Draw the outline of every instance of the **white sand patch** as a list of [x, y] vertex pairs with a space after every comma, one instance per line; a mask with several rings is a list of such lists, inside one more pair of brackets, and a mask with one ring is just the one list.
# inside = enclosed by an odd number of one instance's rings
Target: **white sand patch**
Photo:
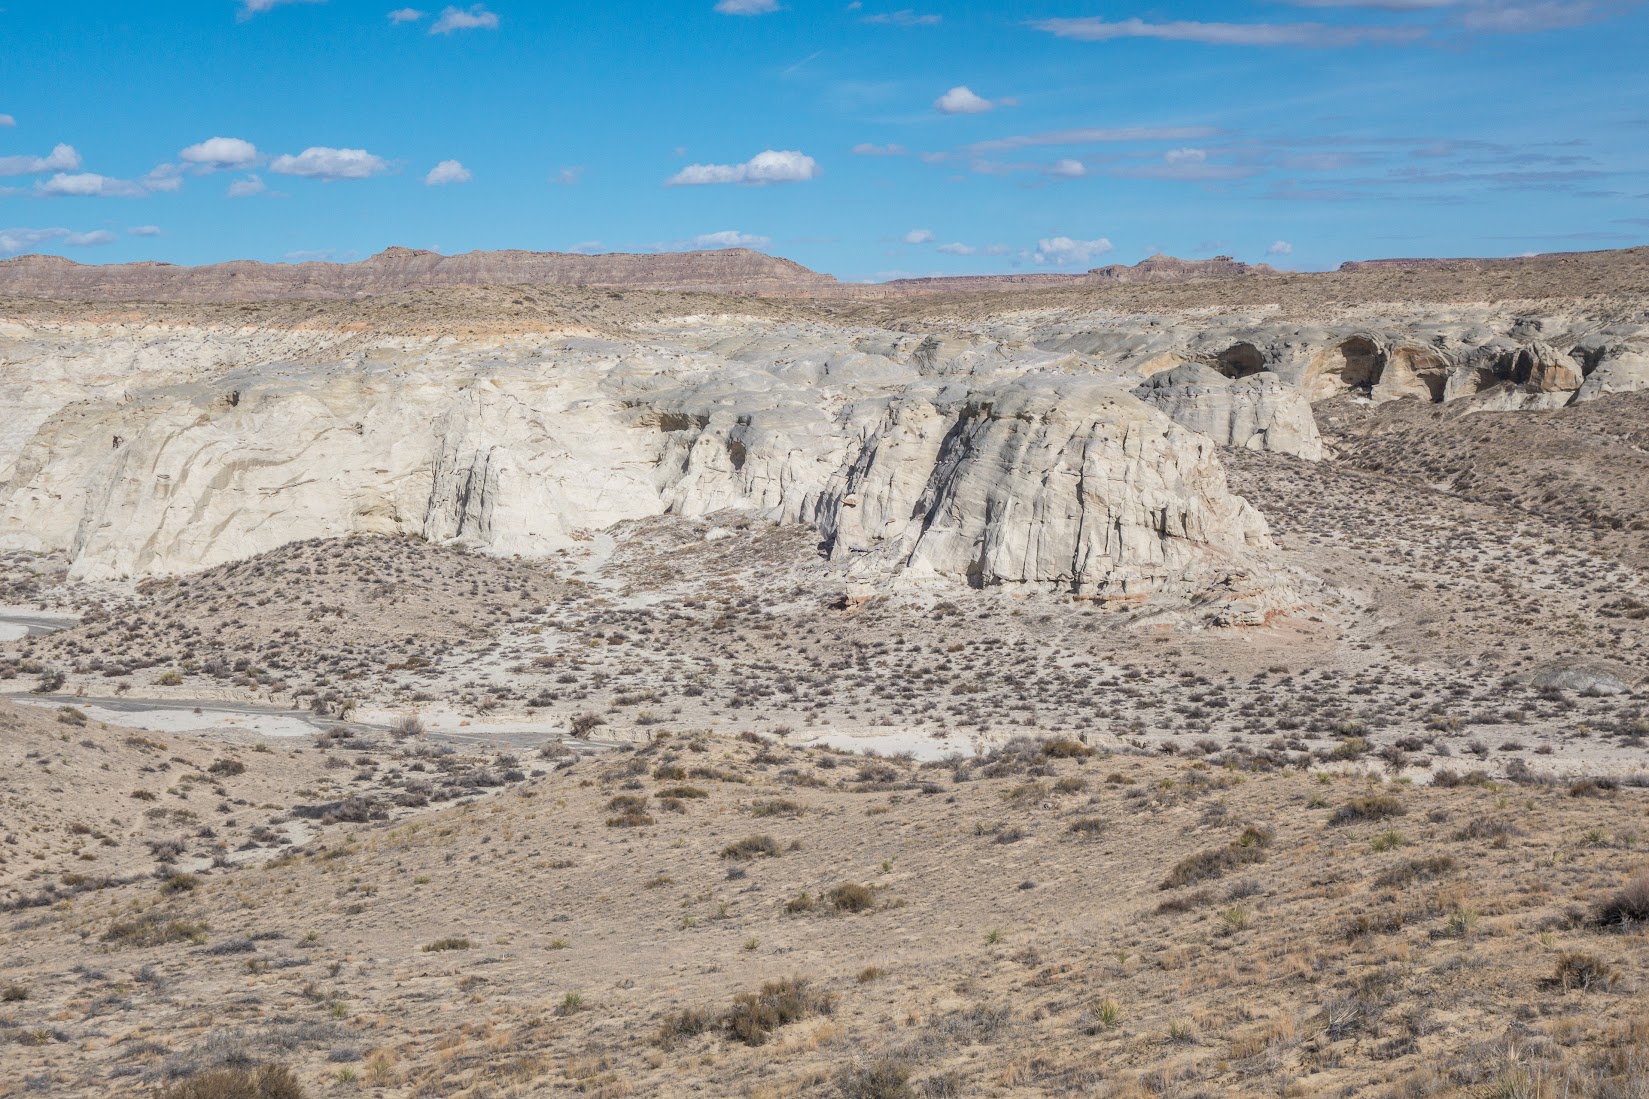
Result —
[[0, 641], [6, 641], [19, 640], [26, 637], [29, 631], [27, 626], [20, 624], [0, 620]]
[[[269, 738], [307, 737], [316, 734], [316, 728], [301, 718], [277, 714], [240, 713], [206, 710], [160, 708], [137, 711], [117, 710], [91, 704], [78, 706], [91, 719], [115, 726], [153, 732], [175, 733], [226, 732], [248, 733]], [[52, 708], [59, 708], [64, 703], [18, 700], [26, 704]]]

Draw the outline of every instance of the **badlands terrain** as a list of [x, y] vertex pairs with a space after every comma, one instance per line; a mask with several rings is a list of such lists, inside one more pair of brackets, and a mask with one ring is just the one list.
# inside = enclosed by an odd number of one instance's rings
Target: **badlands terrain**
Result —
[[1087, 1095], [1648, 1096], [1649, 826], [1649, 249], [1507, 260], [1389, 261], [1311, 275], [1163, 258], [1091, 273], [854, 286], [751, 252], [649, 258], [390, 252], [358, 265], [91, 268], [32, 256], [0, 269], [0, 1096]]

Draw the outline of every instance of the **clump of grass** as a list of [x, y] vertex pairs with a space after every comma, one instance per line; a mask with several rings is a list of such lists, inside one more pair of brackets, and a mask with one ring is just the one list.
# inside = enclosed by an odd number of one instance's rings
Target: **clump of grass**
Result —
[[1374, 794], [1354, 799], [1337, 809], [1330, 818], [1329, 824], [1338, 826], [1369, 821], [1377, 821], [1403, 815], [1408, 811], [1397, 797], [1385, 794]]
[[1074, 739], [1068, 738], [1054, 738], [1043, 741], [1039, 751], [1043, 758], [1072, 759], [1086, 759], [1097, 754], [1095, 749]]
[[465, 936], [447, 936], [429, 943], [422, 947], [423, 952], [436, 952], [472, 949], [473, 943]]
[[688, 785], [678, 785], [660, 789], [656, 792], [661, 799], [689, 800], [706, 798], [710, 795], [701, 788]]
[[858, 984], [868, 984], [886, 975], [886, 971], [880, 967], [875, 965], [870, 965], [861, 970], [856, 979]]
[[1158, 887], [1162, 889], [1178, 888], [1207, 880], [1217, 879], [1236, 867], [1263, 862], [1266, 857], [1265, 850], [1272, 841], [1273, 834], [1270, 830], [1250, 825], [1235, 840], [1223, 847], [1202, 851], [1182, 859]]
[[911, 1067], [906, 1061], [884, 1055], [866, 1065], [849, 1066], [838, 1075], [836, 1082], [837, 1093], [845, 1099], [909, 1099], [916, 1094], [910, 1086]]
[[1086, 837], [1096, 837], [1105, 831], [1106, 826], [1104, 821], [1097, 817], [1082, 817], [1073, 821], [1067, 831]]
[[304, 1099], [305, 1093], [295, 1075], [283, 1065], [264, 1065], [256, 1068], [227, 1068], [201, 1073], [161, 1090], [156, 1099]]
[[163, 883], [161, 887], [161, 892], [168, 895], [173, 895], [194, 890], [199, 884], [199, 880], [195, 875], [184, 873], [178, 873], [169, 876]]
[[1089, 788], [1088, 780], [1082, 776], [1073, 775], [1060, 778], [1054, 785], [1055, 793], [1072, 794], [1084, 792]]
[[785, 911], [790, 914], [797, 914], [814, 911], [817, 906], [817, 901], [809, 892], [803, 891], [785, 903]]
[[870, 888], [859, 883], [845, 882], [831, 889], [827, 895], [828, 902], [837, 912], [864, 912], [874, 907], [874, 897]]
[[685, 1008], [679, 1011], [667, 1014], [661, 1023], [655, 1043], [666, 1050], [671, 1049], [684, 1040], [699, 1036], [715, 1026], [715, 1020], [709, 1012], [693, 1008]]
[[756, 801], [752, 806], [752, 815], [756, 817], [779, 816], [797, 817], [803, 814], [803, 807], [795, 801], [781, 798]]
[[763, 834], [747, 837], [727, 846], [721, 853], [721, 857], [740, 860], [747, 860], [759, 857], [779, 857], [782, 852], [779, 843], [770, 835]]
[[1405, 837], [1399, 832], [1395, 830], [1388, 830], [1374, 837], [1371, 843], [1371, 849], [1377, 853], [1393, 850], [1402, 846], [1406, 843]]
[[1638, 876], [1620, 890], [1603, 901], [1598, 905], [1595, 914], [1597, 922], [1602, 926], [1628, 930], [1638, 925], [1649, 923], [1649, 872]]
[[834, 997], [813, 987], [804, 978], [792, 977], [763, 984], [758, 991], [738, 994], [731, 1007], [722, 1017], [721, 1024], [731, 1037], [751, 1046], [760, 1046], [768, 1041], [775, 1029], [817, 1014], [830, 1014], [834, 1006]]
[[1391, 888], [1404, 886], [1414, 882], [1435, 880], [1453, 872], [1456, 866], [1455, 860], [1446, 854], [1427, 857], [1410, 859], [1379, 874], [1372, 882], [1376, 888]]
[[9, 984], [0, 989], [0, 1002], [14, 1003], [27, 1000], [30, 993], [28, 987], [18, 984]]
[[615, 814], [607, 819], [605, 823], [609, 827], [637, 827], [655, 824], [655, 819], [646, 811], [648, 800], [647, 796], [627, 795], [618, 795], [609, 800], [606, 808]]
[[1587, 991], [1595, 989], [1607, 992], [1618, 975], [1613, 967], [1594, 955], [1581, 952], [1567, 952], [1559, 956], [1555, 969], [1553, 981], [1565, 990], [1576, 989]]
[[117, 921], [102, 936], [103, 942], [133, 947], [150, 947], [185, 941], [204, 944], [209, 926], [205, 923], [173, 918], [151, 912], [129, 920]]

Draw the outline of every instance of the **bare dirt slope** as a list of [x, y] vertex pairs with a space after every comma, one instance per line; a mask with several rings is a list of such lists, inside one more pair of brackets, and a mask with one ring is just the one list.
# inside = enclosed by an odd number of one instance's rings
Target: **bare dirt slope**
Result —
[[287, 1066], [308, 1094], [469, 1095], [1017, 1096], [1022, 1095], [1639, 1095], [1649, 1047], [1641, 984], [1649, 946], [1623, 886], [1643, 870], [1641, 800], [1597, 786], [1507, 788], [1477, 777], [1430, 789], [1345, 776], [1245, 772], [1198, 762], [1093, 756], [1076, 741], [1023, 745], [979, 760], [930, 766], [794, 749], [779, 741], [677, 736], [640, 751], [584, 760], [490, 799], [401, 821], [334, 830], [300, 854], [202, 877], [188, 890], [135, 881], [8, 918], [0, 1094], [125, 1095], [263, 1062]]

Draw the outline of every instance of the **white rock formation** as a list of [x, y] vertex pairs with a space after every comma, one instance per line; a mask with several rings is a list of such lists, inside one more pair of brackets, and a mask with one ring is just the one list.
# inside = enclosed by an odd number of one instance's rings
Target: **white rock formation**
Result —
[[352, 348], [340, 362], [336, 345], [301, 347], [286, 339], [230, 330], [12, 333], [2, 384], [28, 411], [0, 437], [0, 547], [68, 551], [75, 576], [105, 580], [191, 570], [249, 556], [291, 540], [359, 532], [408, 534], [525, 555], [547, 555], [621, 520], [669, 512], [693, 516], [736, 507], [774, 521], [818, 524], [833, 554], [864, 574], [948, 584], [1051, 586], [1097, 597], [1186, 596], [1244, 584], [1267, 540], [1264, 520], [1227, 490], [1214, 441], [1181, 428], [1131, 394], [1132, 381], [1078, 370], [1071, 357], [983, 342], [698, 322], [654, 340], [537, 339]]

